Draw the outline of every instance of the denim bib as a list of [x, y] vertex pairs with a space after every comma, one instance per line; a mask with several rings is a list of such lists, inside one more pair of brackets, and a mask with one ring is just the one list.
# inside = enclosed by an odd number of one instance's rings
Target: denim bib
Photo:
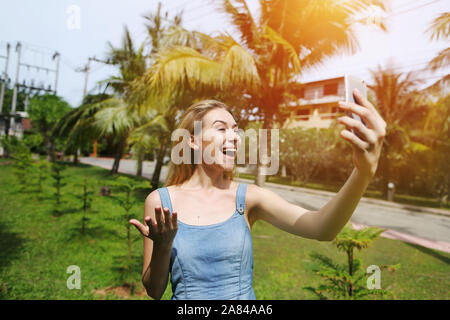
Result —
[[[236, 194], [236, 208], [232, 216], [220, 223], [199, 226], [186, 224], [178, 220], [178, 230], [173, 242], [169, 270], [173, 294], [170, 300], [185, 300], [189, 299], [208, 300], [257, 300], [252, 287], [253, 267], [252, 237], [244, 216], [247, 185], [239, 183]], [[172, 207], [169, 193], [166, 187], [158, 189], [163, 208], [167, 207], [172, 215]]]

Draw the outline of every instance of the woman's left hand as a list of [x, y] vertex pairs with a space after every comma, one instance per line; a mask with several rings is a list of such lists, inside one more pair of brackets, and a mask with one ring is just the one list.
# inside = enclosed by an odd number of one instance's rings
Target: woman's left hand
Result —
[[[353, 161], [356, 168], [359, 172], [372, 178], [375, 174], [377, 167], [386, 131], [386, 123], [376, 110], [374, 106], [355, 89], [354, 94], [356, 103], [339, 102], [339, 108], [347, 112], [355, 113], [363, 119], [367, 127], [361, 122], [348, 116], [344, 116], [337, 119], [338, 122], [344, 124], [347, 128], [341, 131], [341, 137], [351, 143], [353, 148]], [[352, 128], [359, 137], [350, 131]]]

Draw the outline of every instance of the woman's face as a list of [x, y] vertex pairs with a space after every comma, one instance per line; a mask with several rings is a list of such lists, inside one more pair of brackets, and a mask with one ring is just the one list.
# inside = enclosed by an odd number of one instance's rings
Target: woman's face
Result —
[[210, 111], [202, 118], [202, 139], [201, 143], [202, 151], [202, 164], [220, 166], [223, 170], [230, 171], [233, 169], [237, 153], [241, 140], [237, 124], [232, 115], [226, 110], [221, 108], [217, 108]]

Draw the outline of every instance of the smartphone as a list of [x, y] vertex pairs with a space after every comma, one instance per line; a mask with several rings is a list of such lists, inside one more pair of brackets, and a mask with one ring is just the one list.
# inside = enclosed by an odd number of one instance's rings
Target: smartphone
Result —
[[[357, 77], [347, 74], [346, 74], [344, 78], [345, 78], [345, 100], [346, 102], [357, 103], [354, 98], [353, 93], [353, 92], [355, 88], [359, 90], [364, 97], [367, 98], [367, 88], [364, 82], [364, 80], [360, 79]], [[347, 112], [347, 115], [354, 119], [359, 121], [362, 122], [367, 128], [367, 126], [363, 119], [358, 115], [354, 113]], [[351, 130], [352, 132], [360, 138], [361, 138], [352, 128]]]

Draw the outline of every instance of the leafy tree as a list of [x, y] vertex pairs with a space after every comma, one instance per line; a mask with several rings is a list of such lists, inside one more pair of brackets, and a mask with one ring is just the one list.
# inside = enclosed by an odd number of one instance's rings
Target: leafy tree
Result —
[[[342, 157], [342, 154], [351, 154], [343, 152], [344, 147], [333, 126], [328, 130], [312, 128], [308, 129], [303, 128], [283, 129], [280, 130], [280, 161], [284, 164], [291, 174], [291, 179], [295, 179], [304, 185], [312, 178], [317, 175], [318, 171], [322, 169], [345, 170], [344, 175], [347, 176], [350, 172], [337, 166], [336, 154], [339, 153], [344, 160], [348, 160], [348, 158]], [[344, 167], [348, 168], [349, 160]]]
[[70, 105], [61, 98], [52, 94], [44, 94], [46, 95], [36, 96], [31, 99], [30, 100], [28, 113], [32, 123], [32, 128], [41, 134], [47, 151], [47, 155], [50, 160], [54, 162], [55, 156], [55, 137], [51, 134], [53, 127], [64, 114], [71, 110]]
[[[5, 87], [4, 98], [3, 102], [2, 113], [6, 114], [10, 113], [12, 104], [13, 90], [12, 86], [11, 85], [11, 81], [7, 81]], [[17, 94], [16, 107], [16, 111], [25, 111], [25, 102], [24, 104], [27, 95], [22, 87], [18, 90]]]
[[[343, 229], [336, 237], [333, 241], [339, 251], [344, 252], [347, 256], [347, 265], [341, 265], [332, 261], [329, 257], [313, 252], [308, 255], [314, 260], [308, 266], [314, 273], [322, 277], [325, 282], [317, 287], [304, 287], [303, 289], [311, 292], [322, 300], [333, 299], [362, 299], [374, 296], [390, 296], [396, 298], [391, 292], [379, 288], [373, 289], [369, 289], [367, 285], [366, 273], [362, 266], [362, 261], [354, 256], [355, 249], [360, 250], [368, 248], [373, 241], [384, 231], [374, 227], [368, 227], [361, 230], [356, 230], [347, 225]], [[394, 272], [400, 265], [398, 264], [393, 266], [384, 265], [380, 266], [380, 270], [387, 269]]]

